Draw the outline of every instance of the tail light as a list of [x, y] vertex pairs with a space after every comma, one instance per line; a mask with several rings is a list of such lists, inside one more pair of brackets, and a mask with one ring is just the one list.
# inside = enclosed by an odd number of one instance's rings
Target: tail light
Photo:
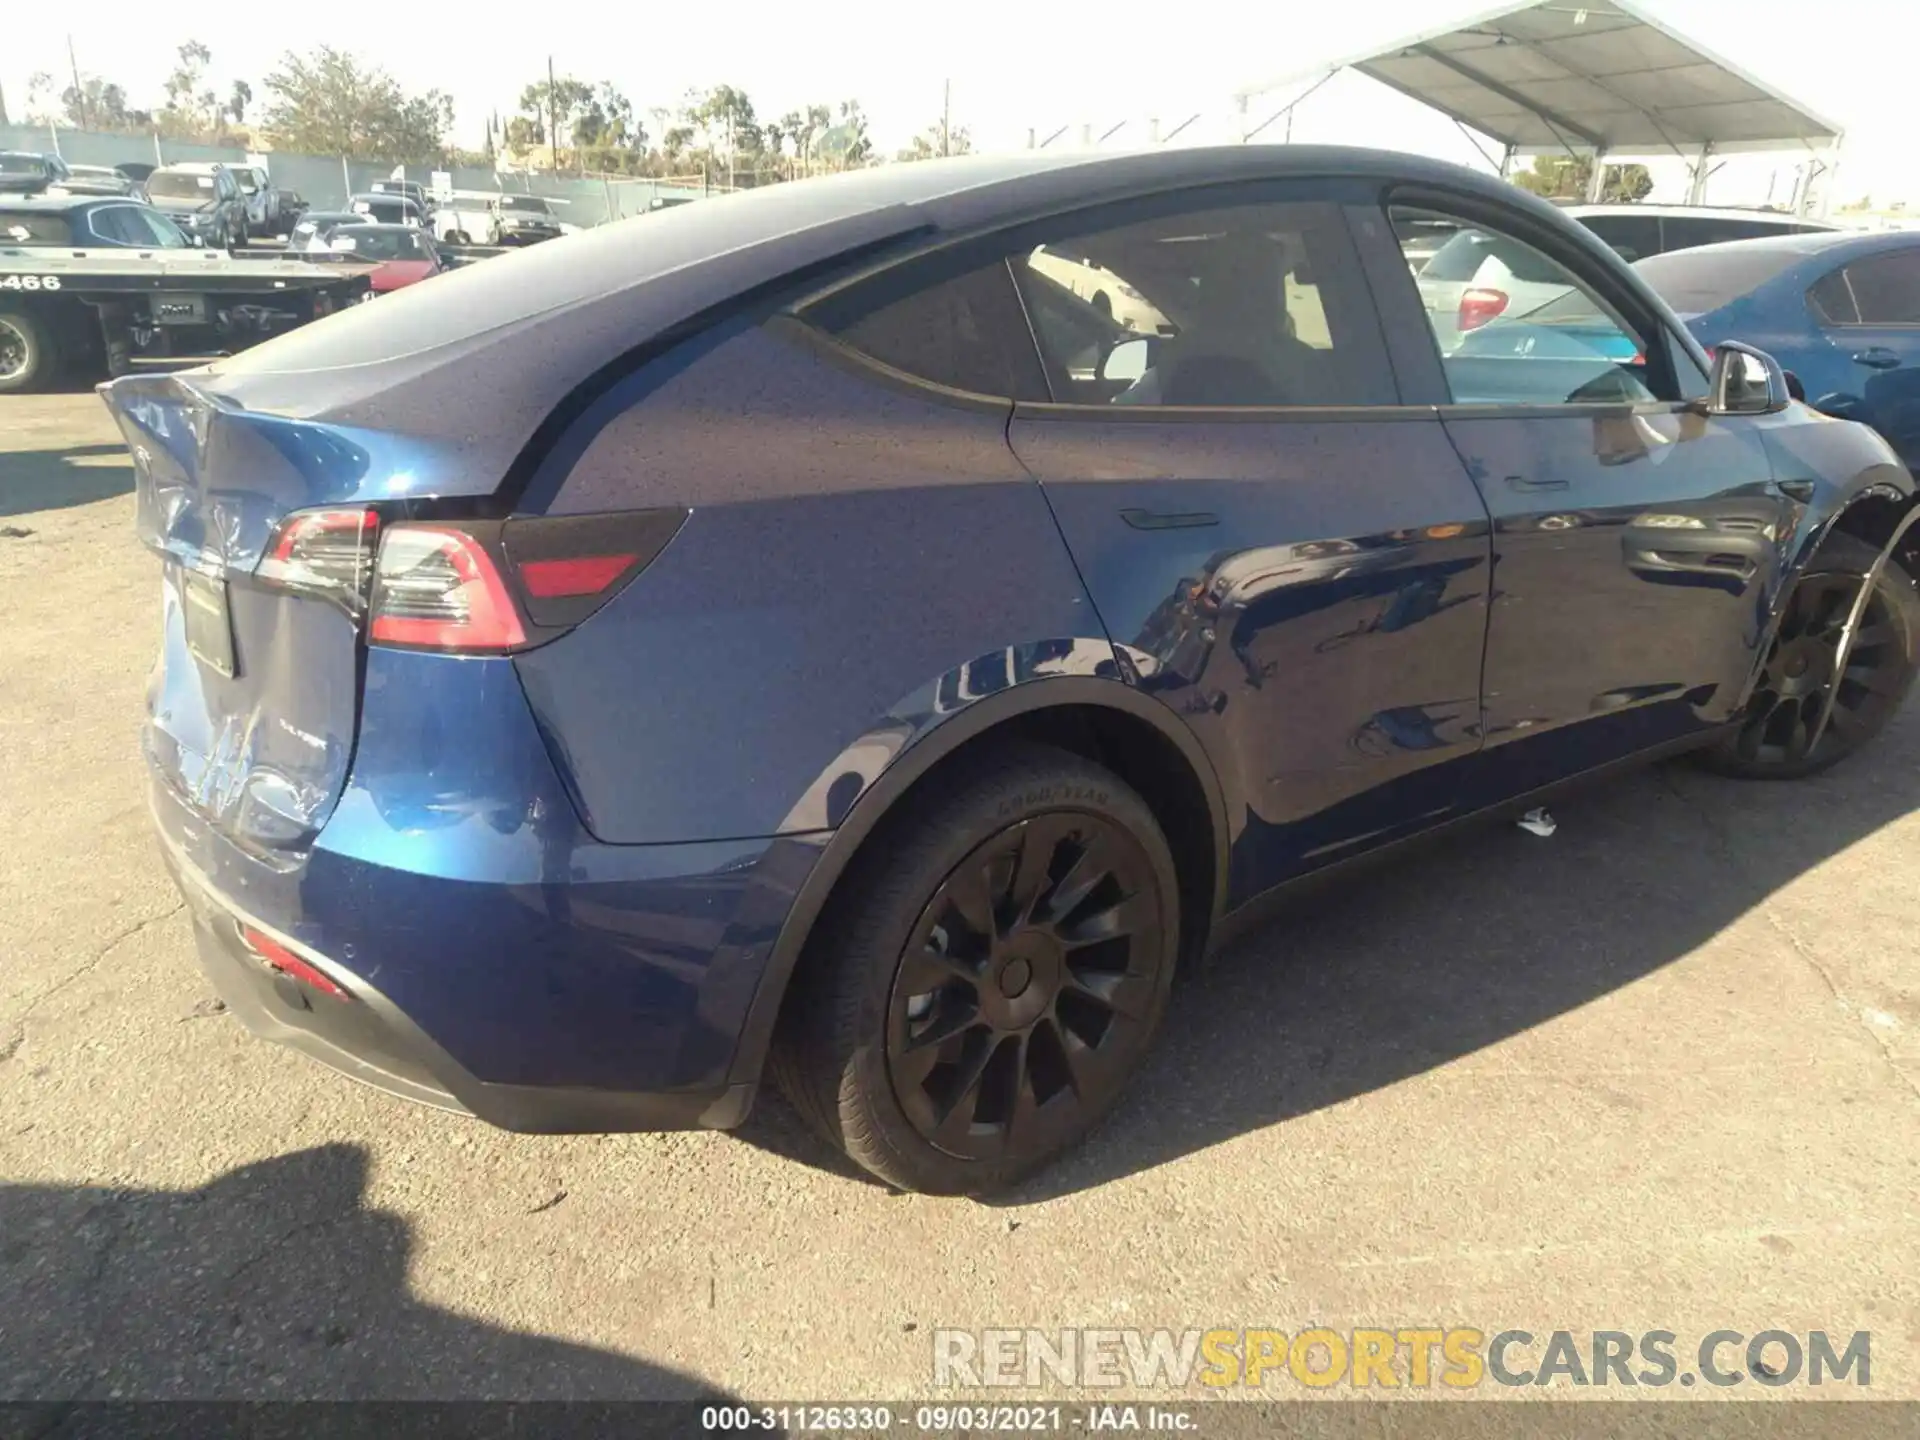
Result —
[[296, 511], [281, 520], [254, 572], [258, 582], [335, 602], [366, 622], [370, 644], [495, 655], [546, 642], [590, 617], [656, 557], [691, 513], [683, 508], [575, 516], [439, 522], [388, 519], [367, 506]]
[[1458, 306], [1458, 328], [1462, 333], [1478, 328], [1495, 319], [1505, 311], [1510, 301], [1508, 294], [1498, 289], [1474, 287], [1463, 292]]
[[374, 643], [475, 652], [505, 651], [526, 643], [526, 631], [497, 567], [482, 542], [456, 527], [406, 525], [391, 530], [378, 554], [370, 612], [369, 640]]
[[370, 605], [369, 641], [376, 644], [471, 653], [501, 653], [544, 642], [585, 620], [606, 603], [662, 551], [688, 517], [686, 509], [663, 509], [603, 515], [513, 518], [502, 523], [444, 524], [399, 523], [389, 528], [379, 549]]
[[313, 593], [338, 600], [356, 613], [364, 606], [380, 529], [380, 515], [372, 509], [357, 507], [300, 511], [288, 515], [277, 528], [255, 570], [256, 577], [274, 586]]

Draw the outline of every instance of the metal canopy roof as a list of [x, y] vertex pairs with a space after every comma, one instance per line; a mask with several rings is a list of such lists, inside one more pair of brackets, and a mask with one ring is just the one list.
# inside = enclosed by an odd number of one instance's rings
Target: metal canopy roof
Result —
[[[1316, 73], [1352, 68], [1518, 150], [1594, 150], [1632, 153], [1761, 150], [1837, 141], [1841, 128], [1642, 12], [1628, 0], [1520, 0], [1444, 28], [1438, 28], [1330, 66], [1316, 67]], [[1283, 81], [1245, 92], [1249, 96], [1278, 88]]]

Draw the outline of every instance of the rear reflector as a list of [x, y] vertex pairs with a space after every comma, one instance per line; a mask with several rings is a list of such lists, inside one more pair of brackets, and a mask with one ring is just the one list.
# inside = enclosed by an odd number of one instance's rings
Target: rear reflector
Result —
[[530, 598], [543, 599], [595, 595], [615, 583], [638, 558], [632, 553], [527, 561], [518, 566], [520, 578]]
[[350, 994], [322, 971], [278, 942], [251, 926], [241, 926], [241, 935], [248, 947], [270, 967], [309, 987], [339, 999], [351, 999]]
[[337, 599], [357, 611], [365, 602], [380, 525], [378, 512], [363, 507], [298, 511], [288, 514], [279, 524], [255, 570], [256, 577], [269, 583]]
[[523, 645], [528, 636], [492, 556], [481, 542], [457, 527], [404, 524], [390, 528], [378, 552], [370, 610], [369, 640], [377, 644], [467, 652], [499, 652]]
[[1478, 328], [1497, 318], [1508, 306], [1510, 298], [1505, 292], [1496, 289], [1473, 287], [1463, 292], [1458, 307], [1458, 329], [1463, 332]]

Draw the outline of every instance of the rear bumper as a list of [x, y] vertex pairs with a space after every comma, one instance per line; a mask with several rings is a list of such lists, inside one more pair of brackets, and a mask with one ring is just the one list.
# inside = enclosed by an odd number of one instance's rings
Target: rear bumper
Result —
[[[192, 915], [200, 962], [227, 1008], [257, 1037], [285, 1045], [364, 1084], [412, 1101], [476, 1117], [506, 1130], [533, 1133], [586, 1133], [734, 1127], [746, 1119], [756, 1087], [748, 1083], [672, 1092], [624, 1092], [564, 1086], [535, 1086], [484, 1082], [460, 1064], [371, 983], [231, 904], [162, 833], [162, 853]], [[348, 992], [348, 998], [335, 997], [271, 968], [241, 937], [243, 924], [296, 951]]]

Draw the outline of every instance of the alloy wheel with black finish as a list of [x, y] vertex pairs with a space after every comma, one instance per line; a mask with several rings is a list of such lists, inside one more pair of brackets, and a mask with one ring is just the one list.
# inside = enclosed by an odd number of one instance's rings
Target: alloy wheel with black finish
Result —
[[1112, 1107], [1151, 1042], [1171, 984], [1178, 936], [1178, 890], [1171, 854], [1148, 805], [1112, 773], [1078, 756], [1040, 746], [1020, 746], [982, 757], [913, 796], [910, 821], [862, 850], [822, 920], [775, 1052], [775, 1072], [798, 1110], [867, 1169], [905, 1190], [979, 1194], [1010, 1184], [1071, 1147]]
[[58, 368], [56, 352], [46, 328], [36, 317], [19, 311], [0, 312], [0, 394], [25, 392], [48, 380]]
[[1797, 582], [1778, 625], [1759, 679], [1737, 729], [1703, 757], [1712, 769], [1743, 778], [1791, 779], [1819, 772], [1845, 758], [1877, 735], [1898, 711], [1920, 666], [1920, 597], [1913, 579], [1892, 559], [1883, 567], [1840, 664], [1841, 638], [1864, 579], [1876, 562], [1877, 548], [1851, 535], [1829, 536], [1809, 572]]

